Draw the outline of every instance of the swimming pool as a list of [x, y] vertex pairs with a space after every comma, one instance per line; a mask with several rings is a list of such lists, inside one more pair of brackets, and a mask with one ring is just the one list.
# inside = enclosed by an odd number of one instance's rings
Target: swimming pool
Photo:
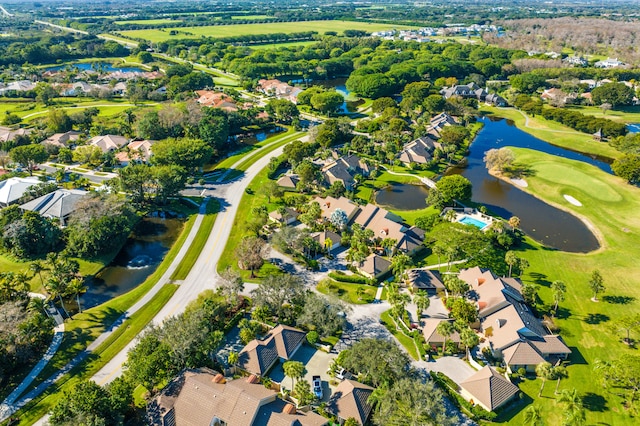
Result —
[[466, 225], [471, 225], [476, 227], [480, 229], [484, 229], [489, 224], [469, 216], [465, 215], [458, 220], [459, 223], [462, 223]]

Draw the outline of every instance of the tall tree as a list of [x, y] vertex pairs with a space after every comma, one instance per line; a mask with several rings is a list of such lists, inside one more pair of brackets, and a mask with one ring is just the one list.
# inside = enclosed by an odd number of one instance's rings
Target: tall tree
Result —
[[29, 145], [25, 145], [12, 148], [9, 154], [12, 160], [26, 167], [30, 175], [33, 175], [33, 169], [35, 165], [45, 162], [49, 156], [44, 146], [39, 144], [33, 144]]
[[594, 270], [591, 275], [589, 282], [589, 286], [593, 294], [592, 301], [597, 301], [597, 295], [605, 290], [605, 287], [603, 283], [603, 278], [601, 274], [598, 270]]
[[456, 330], [452, 322], [447, 320], [441, 320], [436, 327], [436, 332], [444, 337], [443, 344], [443, 355], [446, 351], [446, 346], [447, 340], [450, 336], [454, 334]]
[[564, 301], [565, 297], [566, 289], [566, 285], [561, 281], [556, 280], [551, 284], [551, 288], [553, 292], [554, 306], [554, 312], [557, 312], [559, 302]]
[[518, 264], [520, 259], [515, 252], [511, 251], [507, 251], [505, 255], [505, 261], [509, 267], [509, 271], [508, 276], [511, 277], [512, 275], [512, 268]]
[[398, 281], [402, 281], [405, 277], [405, 271], [411, 266], [412, 262], [411, 258], [407, 254], [403, 253], [399, 253], [391, 258], [391, 268], [395, 276]]
[[221, 293], [227, 302], [228, 303], [236, 303], [241, 298], [240, 294], [244, 289], [244, 281], [238, 272], [229, 267], [220, 274], [219, 288]]
[[286, 361], [283, 365], [284, 374], [292, 379], [292, 390], [295, 385], [295, 380], [301, 378], [305, 375], [306, 369], [303, 363], [298, 361]]
[[248, 269], [251, 273], [251, 278], [255, 278], [255, 271], [263, 265], [266, 254], [266, 243], [260, 237], [245, 237], [238, 246], [235, 251], [239, 266], [244, 269]]
[[545, 361], [538, 364], [535, 369], [536, 375], [542, 379], [542, 384], [538, 396], [539, 397], [541, 396], [547, 379], [551, 378], [553, 373], [553, 369], [552, 365], [548, 362]]
[[70, 280], [67, 286], [67, 292], [72, 295], [75, 295], [76, 300], [79, 312], [81, 313], [82, 311], [80, 300], [80, 294], [87, 292], [87, 286], [85, 286], [83, 279], [77, 277]]
[[341, 364], [344, 368], [356, 374], [361, 374], [363, 382], [377, 387], [386, 384], [390, 384], [406, 376], [410, 368], [409, 358], [393, 341], [378, 339], [365, 338], [356, 343], [349, 349], [342, 352], [341, 355], [342, 359]]
[[428, 294], [424, 291], [418, 291], [414, 297], [413, 301], [417, 308], [416, 317], [419, 321], [423, 313], [429, 308], [430, 304], [430, 300]]
[[524, 413], [524, 417], [523, 421], [526, 426], [544, 426], [544, 420], [541, 413], [540, 408], [537, 406], [531, 405], [525, 409]]
[[578, 393], [576, 389], [569, 390], [565, 388], [561, 393], [558, 399], [558, 403], [565, 405], [565, 420], [564, 424], [568, 426], [581, 426], [585, 424], [586, 418], [581, 396]]

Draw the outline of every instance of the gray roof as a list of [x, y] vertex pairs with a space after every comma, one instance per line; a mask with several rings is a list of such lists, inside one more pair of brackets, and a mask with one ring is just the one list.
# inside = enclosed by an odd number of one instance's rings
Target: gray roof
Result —
[[413, 287], [419, 290], [439, 290], [444, 289], [444, 285], [441, 278], [439, 271], [434, 271], [422, 269], [413, 269], [408, 271], [408, 275], [410, 283]]
[[79, 200], [87, 194], [87, 191], [77, 190], [73, 190], [59, 189], [55, 191], [28, 202], [20, 206], [23, 210], [35, 211], [46, 217], [64, 219], [74, 211]]
[[260, 340], [256, 339], [248, 343], [239, 354], [239, 358], [238, 365], [243, 369], [254, 374], [263, 375], [281, 358], [288, 360], [293, 356], [304, 340], [306, 333], [292, 327], [279, 325], [272, 329], [264, 340]]
[[18, 177], [15, 177], [0, 181], [0, 203], [8, 205], [20, 199], [30, 187], [38, 185], [42, 183], [38, 178], [34, 177], [22, 178]]
[[486, 366], [461, 383], [460, 386], [468, 392], [477, 400], [492, 410], [500, 406], [510, 400], [519, 391], [518, 387], [513, 384], [497, 372], [493, 367]]

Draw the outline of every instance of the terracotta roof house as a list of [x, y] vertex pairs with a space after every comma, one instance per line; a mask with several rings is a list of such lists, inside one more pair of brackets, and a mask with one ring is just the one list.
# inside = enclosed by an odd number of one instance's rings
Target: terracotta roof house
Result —
[[257, 375], [263, 376], [281, 359], [286, 361], [290, 359], [303, 344], [306, 333], [301, 330], [291, 327], [283, 325], [278, 325], [270, 331], [264, 339], [260, 340], [255, 339], [247, 344], [239, 354], [239, 358], [238, 365], [244, 370]]
[[389, 271], [391, 265], [390, 261], [376, 254], [370, 254], [364, 261], [361, 265], [357, 267], [358, 271], [364, 275], [370, 278], [378, 278], [384, 274]]
[[315, 233], [310, 236], [319, 243], [323, 247], [325, 247], [325, 243], [329, 240], [331, 241], [331, 246], [327, 249], [333, 250], [341, 246], [341, 240], [342, 240], [341, 236], [334, 232], [326, 230]]
[[127, 145], [128, 140], [125, 137], [117, 135], [106, 135], [102, 136], [96, 136], [90, 139], [88, 142], [89, 145], [97, 146], [105, 153], [118, 150]]
[[295, 103], [297, 102], [297, 96], [302, 90], [302, 89], [295, 87], [276, 79], [268, 80], [262, 79], [258, 81], [257, 90], [270, 96], [287, 99]]
[[347, 379], [341, 382], [334, 391], [328, 404], [327, 409], [338, 417], [342, 423], [351, 418], [355, 419], [360, 425], [365, 425], [371, 416], [372, 407], [367, 401], [369, 397], [375, 389], [356, 381]]
[[31, 129], [27, 129], [21, 128], [15, 130], [10, 128], [0, 126], [0, 142], [6, 142], [14, 140], [18, 136], [28, 136], [32, 131]]
[[353, 203], [352, 201], [345, 197], [336, 198], [328, 196], [324, 198], [317, 197], [312, 200], [312, 202], [318, 202], [321, 208], [321, 217], [325, 220], [329, 220], [333, 212], [337, 209], [343, 210], [347, 214], [348, 222], [349, 224], [360, 209], [359, 206]]
[[444, 291], [444, 285], [440, 273], [436, 270], [416, 269], [412, 269], [407, 272], [410, 285], [417, 291], [425, 291], [430, 294], [434, 294], [440, 291]]
[[231, 112], [235, 112], [239, 109], [237, 104], [234, 99], [227, 95], [221, 92], [212, 91], [206, 90], [199, 90], [195, 92], [199, 97], [196, 101], [203, 106], [220, 109]]
[[413, 163], [422, 164], [428, 164], [433, 158], [433, 153], [436, 149], [441, 148], [441, 144], [435, 141], [431, 138], [427, 136], [423, 136], [405, 145], [403, 150], [399, 153], [398, 158], [400, 161], [406, 165]]
[[88, 192], [80, 190], [73, 190], [59, 189], [51, 193], [47, 194], [21, 205], [20, 209], [38, 212], [43, 216], [59, 220], [61, 225], [65, 226], [68, 218], [76, 209], [77, 204]]
[[127, 146], [127, 150], [116, 153], [115, 157], [123, 167], [134, 161], [138, 163], [144, 163], [148, 162], [152, 154], [152, 145], [156, 142], [152, 140], [144, 140], [140, 141], [132, 141]]
[[19, 177], [15, 177], [0, 181], [0, 206], [5, 207], [16, 202], [24, 195], [28, 188], [42, 183], [38, 178], [32, 177], [23, 178]]
[[67, 147], [78, 141], [78, 140], [82, 134], [81, 132], [73, 131], [69, 131], [65, 133], [57, 133], [53, 135], [41, 142], [41, 144], [48, 144], [56, 146], [62, 148]]
[[[443, 321], [453, 321], [448, 319], [426, 318], [425, 320], [424, 318], [423, 335], [428, 345], [435, 346], [442, 346], [445, 340], [444, 336], [437, 332], [437, 326]], [[460, 343], [460, 334], [456, 331], [450, 336], [448, 336], [446, 340], [458, 344]]]
[[551, 88], [543, 91], [542, 95], [540, 97], [544, 100], [555, 102], [567, 103], [571, 103], [576, 100], [576, 95], [569, 94], [560, 89], [556, 88]]
[[508, 402], [518, 394], [519, 390], [517, 386], [501, 375], [492, 366], [486, 366], [461, 383], [461, 393], [464, 398], [475, 404], [479, 405], [487, 411], [493, 411]]
[[293, 209], [286, 206], [284, 215], [277, 210], [273, 211], [269, 213], [269, 219], [277, 223], [281, 223], [287, 225], [294, 223], [297, 219], [298, 213]]
[[298, 183], [300, 179], [299, 179], [298, 175], [292, 174], [287, 174], [278, 179], [277, 184], [282, 187], [287, 188], [296, 189]]
[[147, 424], [163, 426], [282, 426], [324, 426], [328, 420], [312, 412], [305, 413], [297, 411], [293, 405], [277, 398], [277, 391], [266, 388], [253, 376], [226, 382], [222, 375], [205, 368], [196, 370], [186, 370], [168, 384], [162, 391], [147, 407]]

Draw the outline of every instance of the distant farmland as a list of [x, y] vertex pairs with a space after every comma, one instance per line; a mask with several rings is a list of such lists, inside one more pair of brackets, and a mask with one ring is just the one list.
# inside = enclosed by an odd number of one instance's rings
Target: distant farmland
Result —
[[[205, 36], [217, 38], [259, 34], [288, 33], [311, 31], [316, 31], [321, 34], [327, 31], [333, 31], [341, 33], [345, 30], [360, 30], [371, 32], [393, 29], [405, 29], [413, 27], [386, 24], [347, 21], [304, 21], [300, 22], [264, 23], [193, 27], [182, 27], [158, 29], [132, 30], [118, 31], [125, 36], [143, 39], [153, 42], [165, 41], [170, 39], [191, 38], [197, 38]], [[178, 33], [173, 36], [169, 35], [172, 30]]]
[[153, 25], [177, 23], [181, 23], [183, 20], [172, 19], [166, 18], [168, 19], [162, 19], [130, 20], [126, 20], [114, 21], [115, 24], [120, 25]]

